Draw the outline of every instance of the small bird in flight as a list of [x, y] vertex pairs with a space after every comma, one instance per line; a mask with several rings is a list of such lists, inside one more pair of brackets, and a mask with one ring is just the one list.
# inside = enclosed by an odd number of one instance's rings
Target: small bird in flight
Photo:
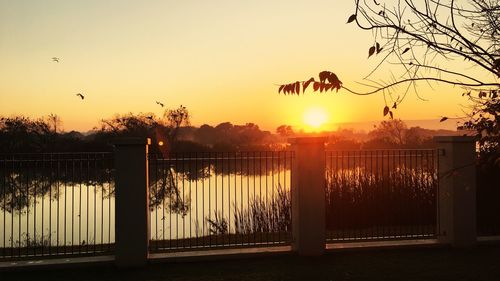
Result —
[[57, 57], [52, 57], [52, 61], [55, 62], [59, 62], [60, 59]]
[[156, 104], [161, 105], [159, 106], [164, 107], [164, 104], [158, 101], [156, 101]]
[[78, 93], [75, 95], [79, 97], [83, 100], [85, 98], [83, 94], [79, 93]]

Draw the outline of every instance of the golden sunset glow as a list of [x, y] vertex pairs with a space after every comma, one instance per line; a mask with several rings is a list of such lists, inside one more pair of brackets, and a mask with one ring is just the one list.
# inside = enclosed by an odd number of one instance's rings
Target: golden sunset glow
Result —
[[[62, 1], [42, 1], [0, 1], [0, 116], [23, 115], [36, 118], [53, 113], [60, 116], [64, 130], [90, 130], [102, 120], [118, 113], [139, 112], [163, 115], [165, 108], [175, 108], [182, 104], [192, 113], [191, 125], [214, 124], [228, 121], [234, 124], [256, 123], [263, 129], [274, 131], [277, 126], [284, 124], [301, 127], [319, 128], [323, 122], [360, 122], [383, 119], [382, 110], [385, 103], [382, 95], [358, 97], [341, 90], [337, 93], [313, 93], [309, 89], [304, 96], [286, 96], [278, 94], [277, 84], [313, 76], [324, 69], [336, 72], [345, 84], [357, 88], [357, 83], [378, 64], [377, 58], [366, 59], [367, 48], [372, 44], [372, 34], [344, 22], [354, 9], [352, 1], [287, 1], [285, 13], [281, 1], [237, 1], [215, 4], [202, 1], [148, 1], [146, 5], [140, 1]], [[395, 116], [404, 119], [434, 119], [443, 115], [452, 116], [461, 110], [459, 103], [463, 102], [456, 90], [449, 87], [431, 89], [420, 87], [420, 96], [431, 101], [426, 103], [410, 94]], [[334, 117], [319, 112], [303, 115], [305, 109], [320, 104], [336, 113]], [[296, 40], [302, 34], [320, 41]], [[85, 99], [80, 99], [75, 93], [85, 94]], [[332, 32], [331, 36], [324, 37], [325, 32]], [[155, 101], [164, 103], [165, 107], [159, 106]]]
[[328, 115], [327, 111], [323, 108], [319, 107], [313, 107], [315, 108], [310, 108], [305, 111], [303, 120], [306, 125], [316, 129], [320, 128], [328, 119]]

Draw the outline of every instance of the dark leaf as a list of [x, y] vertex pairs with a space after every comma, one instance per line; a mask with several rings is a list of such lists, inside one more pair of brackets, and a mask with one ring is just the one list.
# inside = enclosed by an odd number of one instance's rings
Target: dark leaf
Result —
[[440, 120], [440, 122], [443, 122], [447, 120], [449, 118], [445, 117], [442, 117]]
[[301, 86], [300, 87], [300, 82], [297, 81], [295, 84], [295, 90], [298, 96], [300, 94], [300, 90]]
[[318, 82], [314, 82], [313, 85], [313, 90], [316, 91], [320, 88], [319, 87], [320, 83]]
[[281, 85], [279, 88], [279, 89], [278, 93], [282, 93], [280, 92], [284, 89], [285, 85]]
[[288, 84], [286, 85], [285, 86], [284, 90], [285, 94], [289, 94], [290, 92], [290, 85]]
[[321, 83], [323, 83], [328, 80], [329, 80], [329, 78], [332, 73], [329, 71], [323, 71], [319, 73], [319, 79]]
[[348, 19], [347, 23], [349, 23], [353, 22], [356, 18], [356, 14], [352, 14], [354, 15], [351, 15]]
[[375, 50], [375, 46], [373, 46], [369, 48], [369, 53], [368, 58], [374, 54]]
[[327, 91], [331, 89], [333, 90], [333, 84], [325, 84], [325, 91]]
[[383, 111], [383, 115], [386, 116], [389, 112], [390, 110], [388, 106], [385, 106]]
[[311, 82], [314, 82], [314, 78], [311, 78], [307, 81], [303, 82], [303, 91], [304, 93]]
[[380, 47], [380, 45], [377, 41], [376, 45], [376, 49], [377, 55], [382, 49]]
[[401, 54], [404, 54], [410, 50], [410, 48], [406, 47], [408, 48], [405, 48]]
[[395, 101], [392, 107], [394, 109], [398, 108], [397, 107], [397, 103]]
[[393, 112], [391, 111], [389, 111], [390, 119], [393, 119]]

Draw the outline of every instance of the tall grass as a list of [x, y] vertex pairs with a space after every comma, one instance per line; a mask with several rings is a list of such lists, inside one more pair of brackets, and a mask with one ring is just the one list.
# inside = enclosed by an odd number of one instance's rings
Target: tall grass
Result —
[[235, 232], [243, 234], [275, 232], [287, 232], [291, 230], [291, 200], [290, 191], [282, 187], [278, 184], [275, 195], [269, 200], [264, 200], [261, 198], [251, 200], [249, 208], [244, 209], [240, 209], [234, 206], [235, 213], [234, 211]]
[[[350, 167], [346, 169], [336, 169], [330, 168], [326, 177], [326, 230], [336, 232], [339, 238], [350, 238], [340, 236], [353, 234], [338, 233], [342, 231], [356, 230], [364, 232], [355, 234], [361, 236], [380, 235], [391, 236], [426, 234], [435, 231], [431, 228], [436, 224], [436, 208], [437, 174], [432, 170], [409, 167], [403, 165], [389, 169], [373, 171], [364, 166]], [[383, 233], [378, 233], [381, 229]]]
[[205, 217], [210, 234], [215, 235], [226, 234], [230, 233], [235, 234], [272, 233], [287, 232], [291, 230], [291, 202], [290, 191], [282, 187], [278, 184], [275, 195], [267, 200], [259, 197], [251, 198], [247, 208], [241, 208], [233, 204], [234, 211], [233, 213], [234, 225], [230, 226], [226, 217], [220, 212], [214, 211], [213, 218]]

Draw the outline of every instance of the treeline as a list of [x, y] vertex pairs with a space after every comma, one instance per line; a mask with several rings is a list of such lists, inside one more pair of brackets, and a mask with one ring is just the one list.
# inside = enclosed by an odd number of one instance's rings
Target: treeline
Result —
[[[186, 108], [182, 106], [176, 109], [166, 111], [162, 117], [144, 113], [119, 115], [101, 121], [99, 126], [86, 133], [74, 131], [66, 132], [61, 130], [61, 119], [55, 115], [36, 119], [19, 116], [0, 118], [0, 152], [4, 153], [21, 152], [25, 153], [34, 152], [76, 152], [113, 151], [113, 144], [117, 139], [125, 137], [148, 137], [152, 139], [151, 152], [186, 152], [280, 150], [287, 149], [287, 138], [304, 135], [293, 131], [293, 127], [286, 125], [279, 126], [274, 133], [260, 129], [258, 125], [251, 123], [237, 125], [226, 122], [213, 126], [205, 124], [199, 127], [191, 126], [189, 122], [189, 113]], [[457, 131], [435, 130], [430, 130], [417, 127], [408, 128], [402, 120], [391, 120], [382, 122], [372, 130], [368, 132], [361, 132], [350, 129], [340, 129], [336, 131], [321, 133], [327, 136], [327, 149], [345, 150], [368, 149], [413, 148], [434, 148], [432, 137], [436, 135], [454, 135]]]
[[367, 133], [363, 132], [357, 132], [351, 129], [341, 129], [330, 133], [327, 145], [328, 148], [338, 150], [376, 149], [405, 149], [428, 148], [435, 148], [434, 136], [450, 136], [460, 134], [456, 131], [444, 130], [434, 130], [417, 127], [408, 127], [405, 122], [399, 119], [392, 119], [390, 120], [381, 122]]
[[150, 114], [133, 114], [117, 115], [110, 119], [102, 120], [99, 126], [84, 134], [76, 131], [65, 132], [60, 130], [61, 122], [59, 118], [44, 117], [35, 119], [21, 116], [7, 117], [0, 117], [0, 153], [10, 153], [19, 152], [23, 153], [44, 152], [83, 152], [112, 151], [114, 142], [118, 139], [126, 137], [152, 138], [151, 152], [194, 152], [229, 151], [276, 150], [275, 145], [278, 141], [276, 135], [268, 131], [261, 130], [256, 124], [234, 125], [228, 122], [222, 123], [214, 127], [206, 124], [199, 127], [189, 126], [189, 116], [184, 107], [173, 110], [168, 110], [162, 119]]

